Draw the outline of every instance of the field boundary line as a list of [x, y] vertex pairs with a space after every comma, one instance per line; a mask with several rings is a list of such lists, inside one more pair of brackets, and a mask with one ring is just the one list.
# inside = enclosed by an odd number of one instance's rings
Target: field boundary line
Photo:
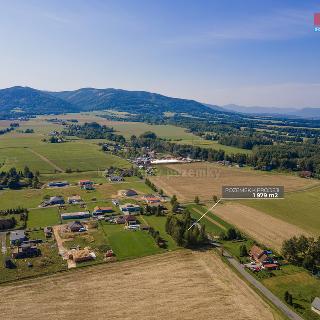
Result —
[[[228, 229], [225, 226], [221, 225], [221, 224], [210, 217], [206, 215], [203, 217], [212, 223], [226, 231]], [[202, 214], [202, 213], [199, 209], [195, 208], [191, 208], [195, 211], [200, 214]], [[208, 211], [212, 213], [212, 211], [210, 210]]]
[[50, 160], [44, 156], [37, 152], [33, 149], [32, 148], [28, 148], [31, 152], [39, 157], [44, 161], [52, 166], [52, 167], [61, 172], [63, 172], [65, 171]]
[[212, 210], [217, 204], [218, 206], [218, 203], [222, 200], [220, 199], [209, 209], [195, 222], [188, 228], [188, 231], [195, 225], [204, 217], [206, 216], [208, 212]]

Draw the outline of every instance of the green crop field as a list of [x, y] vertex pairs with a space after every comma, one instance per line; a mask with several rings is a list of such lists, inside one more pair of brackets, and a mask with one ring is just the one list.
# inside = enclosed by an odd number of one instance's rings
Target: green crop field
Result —
[[33, 148], [33, 150], [40, 154], [54, 164], [64, 170], [70, 168], [73, 170], [88, 171], [92, 170], [95, 171], [99, 169], [103, 170], [109, 166], [126, 167], [130, 166], [128, 162], [116, 156], [102, 152], [98, 146], [80, 141], [78, 142], [73, 142], [58, 144], [45, 144]]
[[249, 154], [253, 152], [251, 150], [243, 149], [235, 147], [223, 145], [219, 143], [216, 141], [204, 140], [194, 135], [192, 139], [183, 139], [179, 141], [176, 141], [176, 143], [181, 144], [188, 144], [205, 148], [209, 148], [217, 150], [224, 150], [226, 154], [233, 154], [240, 153]]
[[16, 132], [16, 131], [0, 136], [0, 169], [5, 171], [15, 166], [20, 171], [27, 165], [31, 170], [43, 173], [53, 173], [57, 171], [65, 171], [68, 167], [74, 171], [93, 171], [102, 170], [111, 166], [126, 167], [130, 166], [128, 162], [113, 155], [102, 152], [97, 143], [105, 140], [89, 140], [73, 139], [65, 143], [57, 144], [52, 144], [41, 141], [48, 138], [48, 133], [54, 130], [61, 131], [63, 127], [60, 125], [49, 123], [40, 118], [36, 118], [26, 122], [21, 122], [21, 126], [17, 130], [33, 129], [36, 132], [28, 134]]
[[319, 203], [320, 195], [320, 186], [312, 189], [296, 192], [289, 193], [285, 194], [285, 199], [273, 200], [258, 200], [242, 201], [242, 203], [280, 219], [298, 226], [315, 235], [320, 237], [320, 207]]

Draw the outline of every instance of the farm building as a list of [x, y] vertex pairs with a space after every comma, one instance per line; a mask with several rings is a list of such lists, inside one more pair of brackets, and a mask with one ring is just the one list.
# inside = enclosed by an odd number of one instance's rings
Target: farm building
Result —
[[313, 301], [311, 305], [311, 310], [318, 314], [319, 316], [320, 314], [320, 298], [318, 297], [316, 297]]
[[61, 218], [64, 220], [77, 219], [81, 219], [90, 218], [91, 216], [90, 212], [89, 211], [86, 211], [82, 212], [77, 212], [65, 213], [61, 214]]
[[109, 179], [110, 182], [120, 182], [124, 181], [124, 178], [121, 176], [110, 176]]
[[137, 225], [137, 221], [135, 217], [136, 216], [130, 215], [128, 215], [124, 217], [125, 223], [126, 226]]
[[13, 245], [18, 245], [22, 243], [23, 241], [27, 240], [27, 238], [24, 230], [15, 230], [10, 232], [10, 244]]
[[92, 185], [95, 183], [93, 181], [87, 180], [80, 180], [78, 183], [80, 187], [87, 185]]
[[50, 182], [48, 183], [48, 187], [64, 187], [69, 185], [70, 184], [66, 181], [58, 181], [54, 182]]
[[93, 215], [103, 214], [108, 213], [113, 213], [114, 211], [112, 207], [103, 207], [97, 206], [95, 207], [94, 208]]
[[274, 263], [265, 263], [263, 266], [264, 269], [267, 270], [278, 270], [280, 268], [278, 264]]
[[128, 204], [120, 205], [119, 207], [121, 211], [125, 214], [135, 214], [140, 213], [140, 206], [138, 205], [127, 203]]
[[80, 232], [81, 230], [85, 230], [85, 228], [83, 224], [79, 221], [74, 221], [69, 223], [68, 222], [67, 228], [69, 231], [74, 232]]
[[17, 259], [21, 259], [29, 257], [36, 257], [40, 255], [41, 253], [40, 249], [30, 243], [24, 243], [20, 245], [22, 246], [16, 247], [12, 250], [12, 258]]
[[50, 197], [47, 201], [46, 199], [42, 204], [42, 206], [46, 206], [55, 205], [64, 204], [65, 202], [63, 197], [61, 196], [52, 196], [54, 197]]
[[123, 190], [121, 191], [121, 195], [127, 197], [136, 196], [137, 194], [137, 192], [135, 190], [131, 189], [126, 189], [128, 190]]
[[267, 260], [268, 257], [265, 251], [259, 247], [255, 245], [251, 248], [251, 249], [249, 253], [250, 256], [252, 260], [253, 260], [257, 263], [262, 263]]
[[151, 195], [146, 195], [142, 197], [144, 201], [145, 199], [146, 203], [151, 204], [159, 203], [160, 201], [159, 197], [153, 196], [155, 195], [149, 194]]
[[67, 202], [70, 204], [78, 204], [83, 202], [81, 196], [79, 195], [75, 195], [68, 197]]

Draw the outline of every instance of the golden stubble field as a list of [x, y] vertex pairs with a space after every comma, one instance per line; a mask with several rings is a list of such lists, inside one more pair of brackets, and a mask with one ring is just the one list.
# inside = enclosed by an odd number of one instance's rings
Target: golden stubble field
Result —
[[[304, 235], [310, 238], [312, 235], [301, 228], [279, 219], [273, 217], [253, 208], [251, 208], [241, 204], [229, 202], [222, 205], [219, 205], [213, 209], [213, 212], [224, 220], [235, 226], [246, 233], [251, 237], [263, 244], [280, 252], [283, 241], [295, 236]], [[265, 202], [269, 200], [261, 200]]]
[[[168, 171], [168, 175], [151, 177], [150, 179], [159, 189], [163, 189], [165, 193], [171, 196], [176, 193], [179, 201], [185, 202], [194, 200], [195, 196], [199, 196], [201, 200], [211, 200], [213, 195], [221, 196], [221, 189], [223, 185], [283, 185], [286, 192], [294, 191], [318, 185], [320, 183], [313, 180], [304, 179], [294, 176], [277, 174], [265, 173], [244, 168], [226, 167], [212, 163], [202, 162], [196, 162], [188, 164], [179, 164], [167, 165]], [[170, 170], [178, 172], [178, 174], [170, 175]]]
[[21, 319], [89, 319], [207, 319], [223, 320], [227, 319], [248, 320], [263, 319], [268, 320], [275, 319], [268, 305], [245, 283], [222, 262], [220, 257], [211, 252], [202, 253], [180, 250], [175, 252], [129, 261], [87, 268], [65, 274], [55, 275], [14, 284], [0, 288], [0, 295], [1, 317], [8, 320]]

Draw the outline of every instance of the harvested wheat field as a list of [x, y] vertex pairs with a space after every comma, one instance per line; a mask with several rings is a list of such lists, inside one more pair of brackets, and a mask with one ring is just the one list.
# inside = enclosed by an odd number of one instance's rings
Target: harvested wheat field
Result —
[[320, 184], [314, 180], [304, 179], [294, 176], [266, 173], [259, 171], [248, 170], [247, 168], [226, 167], [212, 163], [200, 162], [196, 163], [184, 164], [175, 164], [165, 166], [169, 169], [177, 171], [179, 175], [156, 176], [149, 179], [160, 189], [169, 195], [176, 194], [179, 200], [183, 202], [193, 200], [197, 194], [203, 200], [211, 199], [214, 194], [220, 197], [221, 193], [221, 187], [224, 185], [284, 185], [286, 192], [299, 190]]
[[49, 319], [111, 319], [224, 319], [252, 320], [261, 319], [269, 320], [274, 319], [271, 309], [264, 301], [221, 261], [220, 257], [213, 252], [197, 253], [184, 250], [151, 257], [82, 269], [67, 273], [45, 277], [14, 284], [0, 288], [0, 295], [1, 315], [3, 319]]
[[227, 203], [222, 205], [218, 205], [214, 210], [214, 214], [220, 217], [224, 220], [235, 226], [259, 242], [272, 248], [277, 250], [279, 253], [283, 241], [295, 236], [303, 234], [307, 236], [312, 236], [304, 230], [298, 227], [257, 210], [237, 203]]

